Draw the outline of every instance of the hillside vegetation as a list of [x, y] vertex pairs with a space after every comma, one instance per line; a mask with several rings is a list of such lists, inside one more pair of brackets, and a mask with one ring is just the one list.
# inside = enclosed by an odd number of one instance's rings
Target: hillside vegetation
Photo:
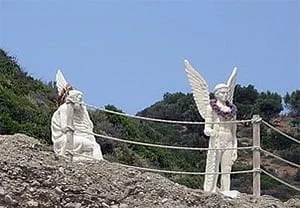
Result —
[[55, 109], [55, 101], [56, 91], [53, 87], [46, 85], [40, 81], [28, 75], [28, 73], [22, 70], [15, 58], [10, 56], [4, 51], [0, 49], [0, 122], [0, 133], [3, 134], [22, 133], [39, 138], [48, 139], [51, 133], [49, 128], [51, 115]]
[[[23, 133], [39, 139], [43, 142], [51, 144], [50, 122], [52, 114], [56, 108], [56, 90], [53, 83], [46, 84], [28, 75], [18, 64], [15, 58], [10, 56], [4, 51], [0, 49], [0, 134], [6, 134]], [[179, 125], [158, 123], [136, 120], [125, 117], [110, 114], [97, 110], [90, 110], [90, 114], [95, 126], [95, 132], [121, 138], [152, 143], [194, 147], [207, 147], [208, 139], [203, 133], [203, 125]], [[294, 137], [300, 140], [300, 91], [288, 92], [284, 98], [285, 104], [289, 111], [287, 115], [280, 115], [283, 109], [282, 98], [277, 92], [258, 92], [253, 85], [243, 86], [237, 84], [234, 100], [239, 110], [238, 119], [250, 118], [255, 114], [261, 115], [263, 119], [275, 125]], [[123, 144], [97, 138], [101, 146], [104, 156], [107, 160], [140, 166], [171, 170], [204, 172], [206, 153], [198, 151], [171, 150]], [[203, 121], [198, 112], [191, 94], [179, 93], [166, 93], [160, 101], [136, 114], [141, 116], [175, 120], [196, 121]], [[266, 149], [294, 162], [299, 164], [300, 147], [277, 133], [269, 130], [262, 125], [262, 146]], [[263, 157], [263, 166], [270, 171], [282, 177], [287, 181], [295, 185], [299, 185], [300, 177], [300, 171], [267, 157]], [[262, 174], [262, 190], [264, 194], [269, 194], [282, 199], [290, 198], [297, 193]], [[252, 174], [232, 175], [232, 188], [248, 193], [252, 193]], [[164, 175], [176, 182], [192, 188], [202, 188], [203, 176], [192, 176]], [[251, 145], [252, 131], [251, 124], [238, 125], [239, 145]], [[251, 169], [252, 153], [248, 151], [240, 151], [238, 160], [234, 166], [234, 170], [240, 170]], [[123, 111], [112, 105], [107, 105], [107, 109], [115, 111]]]

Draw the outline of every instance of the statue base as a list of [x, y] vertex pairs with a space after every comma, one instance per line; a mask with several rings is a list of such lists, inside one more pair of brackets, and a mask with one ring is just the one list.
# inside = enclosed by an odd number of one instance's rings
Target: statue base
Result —
[[221, 191], [220, 193], [228, 197], [233, 198], [238, 198], [239, 197], [241, 193], [239, 191], [233, 190], [229, 190], [231, 191]]

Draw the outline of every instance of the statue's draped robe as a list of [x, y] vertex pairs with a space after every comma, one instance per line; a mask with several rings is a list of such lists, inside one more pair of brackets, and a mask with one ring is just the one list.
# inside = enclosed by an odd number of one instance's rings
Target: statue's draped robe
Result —
[[[57, 109], [53, 115], [51, 123], [52, 136], [53, 148], [55, 153], [59, 155], [63, 155], [66, 150], [70, 150], [76, 153], [92, 157], [97, 160], [102, 160], [103, 158], [100, 146], [96, 141], [94, 136], [84, 132], [93, 132], [93, 124], [89, 117], [88, 111], [85, 106], [82, 106], [78, 109], [74, 107], [73, 116], [73, 124], [74, 132], [73, 137], [74, 141], [74, 145], [75, 146], [71, 147], [67, 145], [67, 137], [65, 131], [67, 127], [67, 105], [68, 104], [64, 103]], [[81, 157], [75, 154], [74, 159], [77, 160], [85, 160], [89, 158], [85, 157]]]

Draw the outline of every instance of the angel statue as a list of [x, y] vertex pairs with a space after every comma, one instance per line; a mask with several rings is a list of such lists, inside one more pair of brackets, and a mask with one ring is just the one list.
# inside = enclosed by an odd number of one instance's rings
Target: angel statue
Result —
[[[96, 141], [94, 136], [87, 133], [93, 131], [93, 124], [89, 116], [88, 112], [86, 108], [87, 107], [80, 103], [83, 102], [83, 93], [79, 91], [74, 89], [65, 79], [61, 71], [59, 69], [56, 75], [56, 85], [58, 90], [59, 100], [59, 107], [54, 113], [52, 117], [51, 123], [52, 139], [54, 152], [59, 155], [65, 155], [68, 150], [75, 153], [73, 157], [74, 160], [87, 160], [93, 158], [97, 160], [102, 160], [103, 158], [100, 146]], [[69, 137], [67, 135], [67, 131], [73, 131], [73, 141], [70, 145]], [[68, 115], [73, 115], [73, 124], [71, 128], [68, 124]], [[71, 114], [67, 114], [70, 109], [67, 103], [71, 103], [73, 107], [71, 110]]]
[[[234, 68], [232, 73], [228, 80], [227, 84], [217, 84], [214, 89], [214, 99], [210, 99], [208, 85], [204, 79], [192, 66], [186, 59], [184, 62], [185, 70], [187, 73], [188, 79], [191, 86], [194, 99], [199, 112], [206, 122], [204, 130], [204, 134], [210, 137], [209, 142], [209, 149], [217, 148], [217, 150], [208, 150], [206, 164], [206, 173], [215, 173], [219, 172], [219, 167], [221, 164], [221, 172], [226, 173], [231, 172], [231, 168], [234, 162], [237, 158], [237, 150], [230, 149], [226, 151], [226, 148], [237, 148], [236, 127], [236, 123], [226, 122], [236, 120], [237, 109], [233, 102], [234, 89], [236, 84], [237, 68]], [[221, 185], [220, 189], [217, 188], [217, 184], [218, 174], [206, 174], [204, 181], [204, 191], [211, 192], [215, 192], [219, 189], [222, 192], [230, 192], [230, 174], [221, 174]]]

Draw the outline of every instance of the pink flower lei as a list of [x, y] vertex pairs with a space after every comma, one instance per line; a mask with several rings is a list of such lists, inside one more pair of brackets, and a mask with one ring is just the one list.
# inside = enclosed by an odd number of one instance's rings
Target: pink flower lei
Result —
[[217, 115], [222, 116], [226, 120], [230, 120], [236, 116], [237, 112], [237, 107], [233, 104], [229, 103], [231, 102], [226, 101], [226, 106], [228, 106], [231, 110], [227, 112], [222, 111], [218, 105], [216, 104], [217, 100], [213, 99], [211, 99], [210, 102], [210, 104], [213, 110]]

